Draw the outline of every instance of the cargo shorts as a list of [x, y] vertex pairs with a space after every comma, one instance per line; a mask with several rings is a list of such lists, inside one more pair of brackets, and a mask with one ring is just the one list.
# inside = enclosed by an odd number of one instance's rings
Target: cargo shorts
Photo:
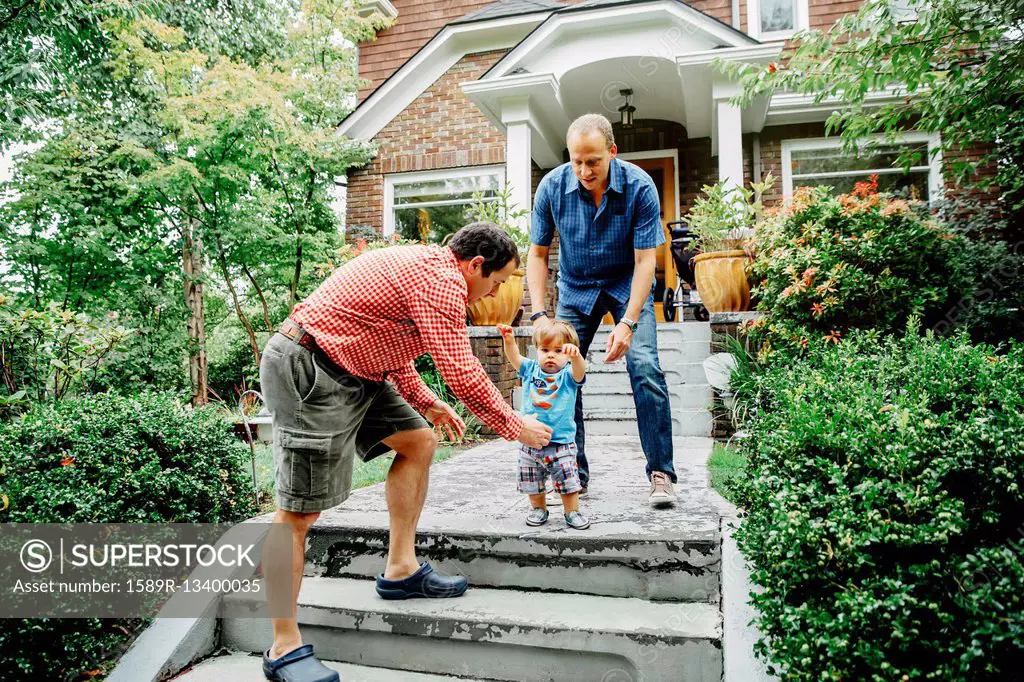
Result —
[[264, 350], [260, 367], [260, 379], [263, 396], [272, 415], [276, 502], [278, 509], [296, 512], [319, 512], [342, 503], [351, 491], [354, 455], [366, 462], [391, 450], [381, 441], [401, 431], [430, 428], [426, 420], [402, 398], [390, 383], [373, 381], [353, 375], [331, 361], [322, 351], [309, 349], [281, 333], [274, 333]]

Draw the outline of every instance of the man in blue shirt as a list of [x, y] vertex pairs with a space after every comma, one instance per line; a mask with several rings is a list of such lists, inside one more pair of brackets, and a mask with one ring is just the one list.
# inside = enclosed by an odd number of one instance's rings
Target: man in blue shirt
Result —
[[[670, 506], [675, 504], [671, 409], [665, 377], [658, 360], [653, 292], [657, 247], [665, 242], [658, 192], [649, 175], [635, 165], [615, 158], [617, 151], [610, 122], [600, 114], [587, 114], [573, 122], [566, 136], [571, 161], [550, 171], [542, 180], [535, 194], [527, 272], [535, 326], [550, 323], [544, 306], [548, 276], [547, 257], [556, 227], [560, 235], [557, 319], [569, 321], [578, 332], [581, 353], [586, 354], [605, 313], [610, 312], [616, 324], [609, 338], [606, 362], [613, 362], [625, 355], [636, 408], [640, 439], [647, 461], [651, 506]], [[584, 495], [589, 483], [589, 466], [586, 458], [582, 395], [578, 393], [575, 408], [577, 457]]]

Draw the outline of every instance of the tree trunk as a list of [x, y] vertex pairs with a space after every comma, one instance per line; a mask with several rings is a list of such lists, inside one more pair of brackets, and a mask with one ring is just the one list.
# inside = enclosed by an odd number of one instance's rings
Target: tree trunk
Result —
[[292, 305], [298, 302], [297, 292], [302, 270], [302, 223], [305, 217], [309, 215], [309, 209], [315, 192], [317, 176], [315, 171], [311, 170], [309, 172], [307, 190], [305, 200], [295, 225], [296, 231], [295, 269], [294, 270], [290, 291]]
[[215, 237], [218, 260], [221, 268], [221, 272], [232, 299], [236, 314], [246, 329], [254, 355], [256, 367], [260, 367], [260, 349], [252, 326], [241, 306], [237, 292], [231, 280], [221, 238], [218, 233]]
[[246, 265], [242, 262], [241, 266], [244, 273], [254, 288], [260, 301], [262, 306], [266, 330], [270, 332], [275, 332], [270, 320], [268, 304], [265, 296], [261, 288], [253, 275]]
[[194, 232], [194, 219], [189, 218], [184, 228], [183, 245], [184, 294], [188, 310], [187, 326], [189, 341], [189, 362], [190, 378], [193, 389], [192, 405], [197, 406], [206, 405], [209, 399], [207, 358], [205, 346], [204, 305], [202, 274], [202, 241]]

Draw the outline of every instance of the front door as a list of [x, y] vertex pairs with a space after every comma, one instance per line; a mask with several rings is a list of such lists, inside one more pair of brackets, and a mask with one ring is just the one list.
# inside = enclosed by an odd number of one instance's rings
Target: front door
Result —
[[[631, 158], [632, 154], [626, 153], [619, 155], [619, 157], [636, 165], [646, 171], [651, 177], [658, 191], [661, 207], [661, 218], [667, 241], [656, 250], [655, 313], [658, 322], [665, 322], [663, 311], [662, 296], [666, 285], [674, 289], [677, 285], [677, 277], [675, 265], [671, 257], [670, 248], [671, 236], [667, 226], [668, 222], [677, 219], [676, 180], [675, 157], [668, 155], [649, 158]], [[612, 316], [608, 313], [602, 322], [612, 324]]]
[[675, 194], [676, 190], [675, 161], [672, 156], [638, 159], [627, 159], [646, 171], [652, 178], [658, 190], [661, 207], [662, 226], [665, 231], [666, 241], [657, 250], [657, 263], [655, 293], [655, 309], [658, 322], [665, 322], [661, 300], [665, 287], [676, 288], [676, 269], [670, 251], [671, 236], [667, 224], [678, 217], [676, 213], [677, 202]]

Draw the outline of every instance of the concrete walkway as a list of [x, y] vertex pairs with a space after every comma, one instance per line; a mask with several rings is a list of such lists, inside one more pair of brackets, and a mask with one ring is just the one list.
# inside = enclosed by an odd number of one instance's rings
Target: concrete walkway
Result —
[[[706, 466], [714, 441], [698, 437], [675, 439], [678, 505], [670, 509], [650, 509], [642, 450], [634, 437], [596, 437], [588, 443], [592, 476], [589, 495], [580, 502], [593, 524], [585, 531], [567, 529], [555, 505], [548, 525], [533, 529], [524, 523], [529, 501], [516, 491], [516, 443], [488, 442], [434, 466], [417, 539], [417, 553], [441, 571], [468, 575], [472, 587], [465, 597], [447, 602], [425, 600], [391, 603], [376, 598], [370, 579], [384, 567], [388, 520], [382, 484], [361, 489], [342, 505], [321, 515], [311, 534], [299, 611], [304, 637], [345, 679], [365, 681], [462, 679], [532, 681], [585, 679], [711, 681], [746, 682], [760, 679], [749, 651], [722, 653], [723, 639], [749, 648], [749, 637], [736, 637], [737, 617], [722, 610], [744, 602], [746, 595], [722, 594], [742, 571], [733, 554], [723, 555], [723, 518], [733, 518], [735, 510], [709, 487]], [[204, 661], [175, 679], [197, 682], [225, 679], [241, 682], [262, 680], [258, 653], [270, 640], [269, 623], [257, 616], [266, 605], [248, 595], [230, 595], [220, 610], [220, 646], [234, 653]]]

